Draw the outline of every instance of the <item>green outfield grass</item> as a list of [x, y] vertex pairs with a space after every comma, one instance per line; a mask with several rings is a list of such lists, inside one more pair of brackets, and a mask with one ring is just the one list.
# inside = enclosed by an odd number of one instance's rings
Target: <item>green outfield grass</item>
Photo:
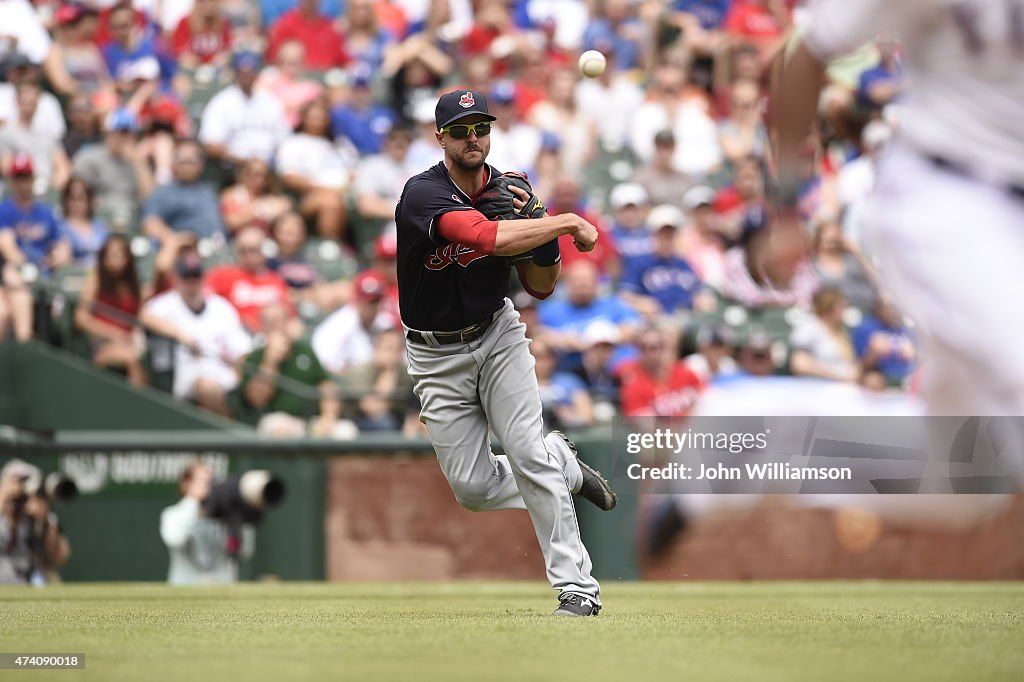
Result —
[[171, 588], [160, 585], [70, 585], [44, 589], [0, 588], [0, 651], [86, 652], [86, 671], [0, 671], [0, 680], [42, 680], [276, 682], [295, 680], [531, 681], [738, 680], [758, 682], [924, 680], [1024, 680], [1024, 583], [889, 583], [811, 582], [765, 583], [605, 584], [605, 612], [592, 619], [558, 619], [548, 616], [556, 602], [546, 586], [530, 583], [319, 584], [247, 584], [229, 588]]

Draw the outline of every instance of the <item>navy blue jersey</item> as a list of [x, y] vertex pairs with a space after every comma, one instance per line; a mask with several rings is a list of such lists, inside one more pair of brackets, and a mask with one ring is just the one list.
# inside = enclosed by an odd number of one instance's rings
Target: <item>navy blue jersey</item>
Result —
[[[437, 222], [446, 211], [473, 210], [471, 199], [452, 180], [443, 162], [439, 163], [410, 179], [406, 184], [396, 208], [398, 255], [397, 267], [401, 318], [407, 327], [424, 331], [454, 331], [484, 320], [500, 308], [510, 291], [510, 262], [508, 258], [488, 255], [466, 245], [448, 242], [437, 231]], [[487, 166], [491, 176], [499, 174], [494, 168]]]

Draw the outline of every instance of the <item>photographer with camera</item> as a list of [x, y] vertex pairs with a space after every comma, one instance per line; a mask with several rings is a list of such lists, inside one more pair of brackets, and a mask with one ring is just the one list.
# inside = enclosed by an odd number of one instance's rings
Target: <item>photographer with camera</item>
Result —
[[46, 583], [60, 581], [55, 571], [70, 558], [70, 545], [61, 532], [58, 519], [50, 509], [49, 486], [45, 485], [42, 473], [38, 468], [21, 460], [13, 459], [6, 463], [0, 471], [0, 584], [31, 584], [40, 586]]
[[168, 583], [181, 585], [234, 583], [238, 580], [238, 560], [251, 558], [255, 548], [255, 529], [251, 523], [233, 524], [222, 518], [216, 518], [209, 513], [209, 503], [214, 486], [210, 467], [202, 462], [187, 465], [179, 478], [179, 489], [183, 496], [179, 502], [162, 511], [160, 528], [161, 536], [170, 553]]

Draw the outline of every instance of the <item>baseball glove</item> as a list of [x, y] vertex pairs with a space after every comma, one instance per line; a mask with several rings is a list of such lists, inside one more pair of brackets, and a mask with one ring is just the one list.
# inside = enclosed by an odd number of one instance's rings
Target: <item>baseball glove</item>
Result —
[[[489, 220], [502, 220], [533, 219], [543, 217], [546, 210], [542, 201], [534, 194], [525, 174], [514, 172], [507, 172], [491, 179], [483, 188], [474, 202], [474, 207]], [[510, 189], [511, 185], [526, 191], [529, 197], [523, 208], [517, 212], [512, 203], [515, 196]]]

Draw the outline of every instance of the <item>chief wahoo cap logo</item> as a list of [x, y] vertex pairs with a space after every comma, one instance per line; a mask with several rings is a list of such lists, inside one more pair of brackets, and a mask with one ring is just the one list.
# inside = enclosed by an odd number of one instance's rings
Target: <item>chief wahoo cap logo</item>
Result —
[[463, 94], [459, 102], [460, 106], [464, 108], [469, 108], [473, 106], [475, 102], [472, 92], [468, 91]]

